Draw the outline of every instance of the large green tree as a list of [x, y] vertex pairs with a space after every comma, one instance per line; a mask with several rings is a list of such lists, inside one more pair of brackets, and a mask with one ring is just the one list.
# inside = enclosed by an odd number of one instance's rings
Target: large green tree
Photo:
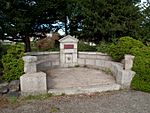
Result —
[[79, 24], [82, 25], [81, 28], [79, 35], [79, 36], [81, 39], [85, 38], [85, 40], [91, 41], [98, 42], [101, 40], [111, 41], [115, 38], [128, 35], [133, 37], [136, 38], [138, 37], [138, 31], [140, 26], [141, 20], [141, 15], [139, 7], [133, 2], [129, 0], [111, 0], [113, 1], [105, 0], [85, 0], [83, 1], [79, 1], [82, 7], [79, 9], [77, 14], [80, 12], [82, 14], [82, 18]]
[[0, 11], [1, 15], [0, 20], [0, 34], [2, 39], [7, 39], [13, 41], [20, 41], [25, 43], [26, 52], [31, 50], [30, 46], [30, 42], [29, 37], [33, 37], [31, 36], [38, 37], [45, 37], [45, 33], [48, 32], [49, 32], [52, 30], [59, 31], [57, 30], [61, 28], [61, 26], [55, 26], [51, 25], [61, 20], [61, 21], [64, 20], [62, 14], [60, 15], [59, 11], [60, 12], [62, 12], [61, 4], [63, 4], [60, 1], [52, 0], [51, 1], [47, 0], [7, 0], [5, 1], [1, 0], [1, 7]]
[[[140, 17], [144, 18], [145, 13], [141, 14], [141, 9], [135, 4], [140, 1], [138, 0], [98, 0], [4, 0], [6, 1], [0, 0], [0, 34], [2, 39], [7, 39], [15, 41], [23, 41], [26, 47], [26, 51], [30, 51], [30, 44], [29, 37], [33, 36], [36, 37], [45, 37], [45, 32], [56, 31], [56, 32], [60, 29], [65, 28], [65, 35], [69, 34], [74, 35], [81, 39], [88, 41], [92, 41], [97, 43], [101, 40], [111, 41], [119, 37], [125, 36], [127, 35], [131, 36], [135, 38], [142, 37], [141, 34], [145, 31], [141, 29], [148, 29], [146, 22], [147, 18], [144, 23], [145, 24], [140, 24], [144, 21]], [[145, 12], [149, 12], [146, 9]]]

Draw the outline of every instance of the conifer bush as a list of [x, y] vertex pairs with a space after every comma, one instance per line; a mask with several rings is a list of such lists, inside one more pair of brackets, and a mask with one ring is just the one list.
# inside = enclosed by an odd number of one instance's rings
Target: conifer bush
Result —
[[131, 85], [131, 89], [132, 88], [136, 90], [139, 90], [147, 92], [150, 92], [150, 47], [146, 46], [141, 42], [130, 37], [123, 37], [115, 44], [111, 45], [109, 53], [115, 61], [121, 61], [119, 60], [123, 59], [125, 54], [130, 54], [135, 56], [135, 57], [132, 70], [136, 72], [136, 74], [132, 81]]
[[22, 58], [24, 54], [24, 49], [23, 45], [19, 44], [15, 44], [17, 45], [12, 45], [8, 48], [7, 53], [8, 54], [3, 55], [2, 60], [4, 71], [3, 79], [9, 82], [10, 81], [14, 80], [19, 79], [19, 78], [23, 73], [23, 68], [24, 66]]

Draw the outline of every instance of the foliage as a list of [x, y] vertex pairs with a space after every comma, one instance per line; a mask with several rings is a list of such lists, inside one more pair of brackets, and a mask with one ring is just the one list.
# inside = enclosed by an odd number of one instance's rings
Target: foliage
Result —
[[47, 99], [53, 96], [52, 94], [42, 94], [38, 95], [34, 95], [36, 96], [31, 95], [24, 97], [23, 98], [23, 99], [28, 100], [42, 100]]
[[40, 39], [37, 41], [32, 41], [31, 43], [31, 47], [32, 51], [38, 52], [41, 51], [59, 51], [59, 41], [58, 41], [60, 36], [57, 34], [55, 33], [51, 36], [53, 37], [48, 37], [41, 39]]
[[104, 41], [101, 41], [97, 46], [97, 48], [96, 48], [98, 52], [107, 53], [108, 53], [111, 45], [111, 43], [108, 43]]
[[142, 6], [142, 20], [141, 27], [139, 33], [141, 37], [140, 39], [145, 43], [150, 42], [150, 31], [149, 33], [150, 29], [150, 2], [145, 2], [147, 3], [143, 3]]
[[2, 64], [2, 60], [1, 62], [2, 58], [3, 52], [2, 54], [3, 50], [1, 42], [0, 45], [0, 71], [1, 73], [3, 67]]
[[137, 49], [137, 48], [132, 50], [132, 53], [136, 56], [134, 60], [133, 70], [136, 72], [136, 75], [132, 81], [131, 87], [134, 89], [143, 91], [148, 92], [150, 92], [150, 47], [142, 47], [144, 48]]
[[2, 58], [3, 55], [6, 54], [7, 50], [9, 46], [10, 45], [3, 45], [1, 42], [0, 44], [0, 76], [1, 74], [3, 69]]
[[146, 92], [150, 92], [150, 47], [146, 46], [141, 42], [137, 40], [133, 39], [130, 37], [122, 37], [124, 38], [120, 38], [120, 39], [117, 43], [112, 45], [110, 49], [110, 54], [111, 54], [113, 59], [119, 61], [117, 60], [121, 60], [125, 54], [131, 54], [135, 56], [134, 61], [133, 67], [132, 70], [136, 72], [136, 74], [132, 81], [131, 86], [133, 89], [138, 90], [144, 91]]
[[[139, 37], [147, 32], [148, 33], [149, 28], [147, 23], [149, 23], [148, 19], [142, 19], [148, 17], [147, 12], [150, 10], [143, 10], [143, 13], [135, 2], [139, 2], [139, 0], [111, 0], [113, 1], [107, 0], [33, 0], [0, 0], [0, 16], [1, 14], [0, 23], [0, 38], [7, 39], [15, 41], [23, 41], [28, 49], [25, 50], [30, 50], [30, 46], [29, 37], [35, 37], [41, 38], [45, 37], [45, 34], [51, 31], [57, 32], [61, 29], [65, 31], [65, 35], [70, 34], [87, 41], [91, 41], [97, 43], [102, 40], [109, 41], [113, 40], [114, 36], [116, 38], [123, 36], [129, 35], [135, 38]], [[143, 38], [145, 40], [149, 35]], [[143, 20], [145, 24], [143, 26]]]
[[91, 46], [88, 44], [83, 43], [85, 42], [79, 42], [78, 45], [78, 51], [96, 51], [96, 46]]
[[51, 48], [54, 48], [55, 41], [54, 40], [50, 40], [46, 38], [44, 39], [42, 39], [37, 42], [37, 48], [40, 50], [45, 50], [43, 51], [48, 50]]
[[92, 1], [90, 0], [86, 0], [82, 3], [83, 5], [83, 9], [81, 8], [83, 14], [83, 18], [82, 25], [81, 37], [86, 39], [87, 40], [93, 41], [96, 43], [97, 43], [102, 40], [108, 41], [112, 41], [113, 38], [117, 38], [128, 35], [132, 36], [135, 38], [137, 38], [138, 33], [140, 25], [141, 19], [140, 21], [141, 15], [139, 11], [139, 7], [137, 5], [135, 6], [132, 1], [126, 0], [111, 0], [113, 1], [107, 0], [96, 0]]
[[3, 79], [7, 81], [9, 81], [19, 79], [19, 78], [23, 73], [23, 62], [22, 58], [24, 54], [24, 49], [23, 45], [19, 44], [15, 44], [17, 45], [12, 45], [8, 48], [7, 53], [6, 55], [3, 55], [2, 60], [3, 65], [4, 69], [4, 74]]
[[127, 54], [133, 54], [131, 50], [135, 49], [136, 47], [138, 49], [144, 47], [145, 45], [141, 42], [130, 37], [124, 37], [120, 38], [118, 42], [115, 44], [113, 44], [110, 46], [109, 53], [112, 57], [114, 60], [119, 61], [124, 58], [124, 55]]
[[138, 90], [146, 92], [150, 92], [150, 75], [139, 75], [137, 73], [135, 77], [134, 75], [134, 77], [131, 84], [132, 89]]

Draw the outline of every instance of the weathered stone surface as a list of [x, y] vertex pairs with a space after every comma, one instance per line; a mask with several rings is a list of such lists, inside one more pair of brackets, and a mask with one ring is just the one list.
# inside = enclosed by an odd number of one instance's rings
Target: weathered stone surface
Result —
[[124, 64], [125, 62], [124, 66], [125, 70], [131, 70], [133, 66], [133, 64], [134, 56], [130, 55], [125, 55], [125, 59]]
[[29, 62], [27, 63], [36, 62], [37, 61], [37, 57], [35, 56], [24, 56], [23, 58], [24, 62]]
[[13, 80], [15, 81], [11, 81], [9, 84], [9, 91], [12, 92], [19, 91], [20, 88], [19, 84], [20, 86], [20, 81], [18, 80]]
[[38, 94], [47, 93], [47, 87], [46, 78], [46, 74], [43, 72], [37, 72], [39, 73], [25, 74], [20, 77], [21, 94], [24, 95], [28, 94], [27, 95], [33, 94], [32, 95]]
[[19, 92], [13, 91], [15, 92], [9, 92], [6, 94], [5, 95], [5, 96], [10, 97], [19, 97], [20, 96], [20, 92]]
[[9, 91], [8, 86], [2, 86], [4, 87], [0, 87], [0, 94], [5, 94]]
[[78, 39], [75, 38], [69, 35], [68, 35], [63, 38], [59, 40], [60, 44], [60, 63], [61, 67], [71, 67], [77, 65], [77, 47]]
[[24, 63], [24, 72], [27, 73], [33, 73], [37, 72], [36, 64], [37, 58], [36, 56], [25, 56], [23, 57]]
[[6, 86], [8, 86], [9, 83], [7, 82], [3, 82], [1, 83], [0, 84], [0, 88]]

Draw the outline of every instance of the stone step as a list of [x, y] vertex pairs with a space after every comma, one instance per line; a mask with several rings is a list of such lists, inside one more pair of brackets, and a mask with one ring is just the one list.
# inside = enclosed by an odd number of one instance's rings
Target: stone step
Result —
[[60, 95], [64, 94], [68, 95], [77, 94], [87, 94], [97, 92], [102, 92], [111, 91], [120, 90], [121, 86], [118, 84], [114, 83], [112, 84], [107, 84], [97, 85], [84, 87], [80, 87], [66, 88], [62, 89], [64, 88], [60, 89], [52, 89], [48, 90], [48, 93], [51, 93], [55, 95]]

